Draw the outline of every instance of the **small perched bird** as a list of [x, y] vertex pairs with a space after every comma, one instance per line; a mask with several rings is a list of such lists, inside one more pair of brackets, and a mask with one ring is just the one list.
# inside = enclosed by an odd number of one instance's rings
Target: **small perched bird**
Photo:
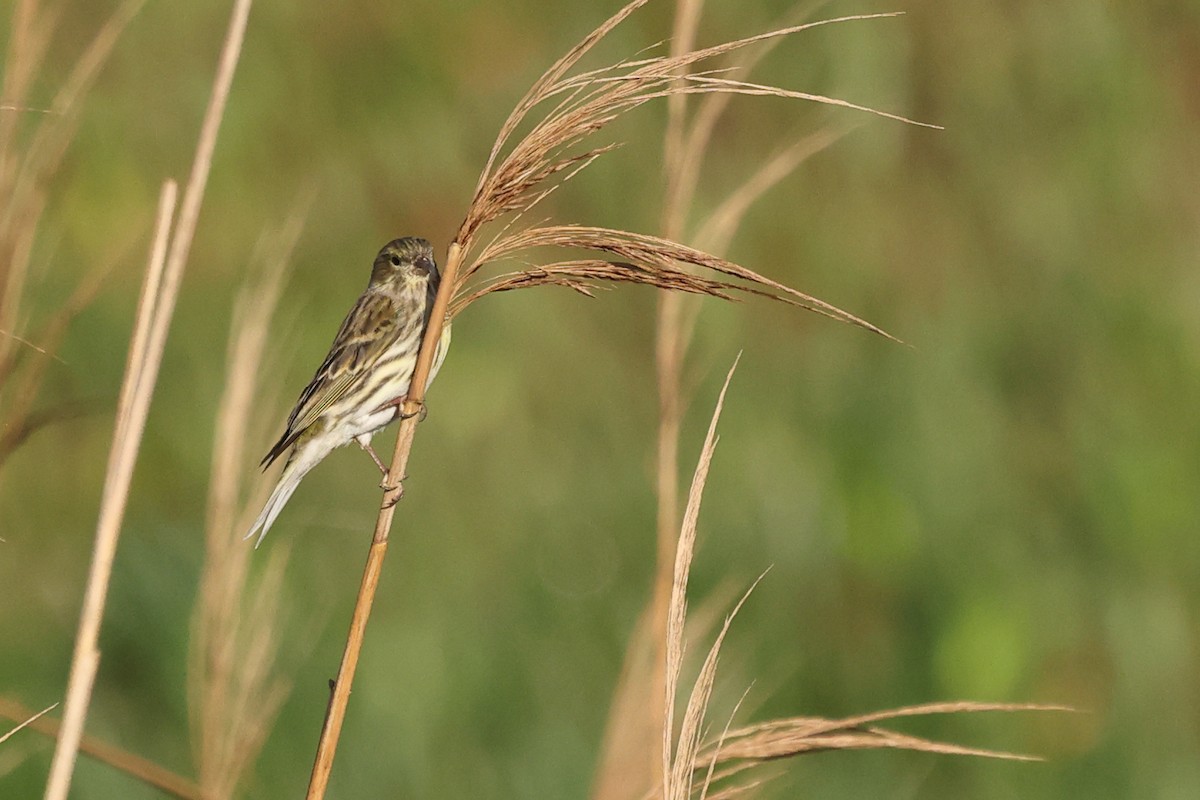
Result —
[[[408, 237], [389, 242], [376, 256], [368, 286], [344, 320], [325, 359], [301, 394], [288, 419], [285, 431], [261, 462], [263, 470], [291, 448], [278, 482], [245, 539], [259, 532], [256, 549], [305, 474], [336, 448], [356, 441], [371, 457], [386, 477], [388, 471], [369, 444], [373, 434], [400, 416], [400, 409], [408, 391], [424, 334], [429, 321], [440, 280], [429, 241]], [[445, 357], [451, 338], [450, 323], [444, 325], [428, 380], [432, 381]]]

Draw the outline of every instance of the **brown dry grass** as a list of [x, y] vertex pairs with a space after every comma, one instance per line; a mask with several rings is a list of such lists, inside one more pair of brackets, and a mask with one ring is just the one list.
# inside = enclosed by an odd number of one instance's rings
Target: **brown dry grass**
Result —
[[106, 265], [86, 265], [75, 293], [46, 319], [33, 326], [25, 307], [25, 286], [33, 268], [33, 250], [38, 227], [46, 202], [47, 184], [59, 167], [77, 131], [83, 101], [127, 25], [139, 11], [145, 0], [126, 0], [104, 24], [75, 63], [48, 110], [28, 107], [31, 86], [42, 64], [59, 15], [33, 0], [19, 0], [13, 8], [11, 29], [0, 96], [0, 388], [0, 467], [31, 434], [46, 424], [81, 413], [81, 408], [67, 404], [41, 411], [34, 409], [47, 372], [72, 320], [94, 299], [108, 271]]
[[[680, 422], [687, 403], [682, 386], [683, 368], [700, 306], [680, 291], [663, 291], [658, 305], [656, 362], [659, 396], [659, 425], [656, 474], [658, 560], [653, 594], [633, 633], [611, 711], [592, 797], [601, 800], [647, 797], [681, 798], [693, 796], [731, 797], [749, 793], [770, 778], [757, 770], [749, 777], [745, 772], [765, 762], [822, 750], [890, 747], [944, 753], [1025, 760], [1027, 756], [927, 740], [883, 729], [872, 723], [913, 715], [995, 711], [1066, 710], [1049, 706], [967, 703], [929, 704], [837, 720], [803, 717], [731, 729], [732, 719], [715, 739], [701, 746], [701, 726], [715, 680], [716, 661], [726, 630], [744, 599], [735, 607], [716, 636], [692, 689], [676, 740], [674, 705], [682, 661], [686, 578], [695, 536], [695, 515], [715, 442], [714, 431], [728, 384], [722, 390], [689, 495], [682, 531], [678, 528], [677, 471]], [[725, 93], [704, 96], [697, 110], [689, 116], [686, 92], [671, 95], [663, 161], [667, 190], [661, 227], [671, 239], [683, 239], [705, 152], [716, 124], [733, 94]], [[750, 206], [807, 158], [835, 142], [842, 133], [821, 130], [782, 149], [720, 203], [715, 211], [697, 226], [692, 236], [709, 254], [724, 251]], [[695, 41], [701, 2], [681, 0], [677, 4], [672, 56], [689, 51]], [[661, 781], [647, 771], [650, 732], [657, 730], [662, 739]], [[739, 76], [747, 73], [778, 39], [774, 39], [742, 58], [734, 67]], [[722, 296], [722, 287], [707, 286], [705, 293]], [[683, 73], [676, 81], [695, 79]], [[812, 3], [802, 13], [823, 5]]]
[[[206, 800], [197, 784], [149, 760], [109, 743], [85, 734], [81, 739], [79, 748], [81, 752], [173, 797], [183, 800]], [[18, 702], [9, 698], [0, 697], [0, 718], [25, 721], [0, 739], [2, 743], [8, 736], [24, 727], [55, 740], [60, 735], [61, 722], [46, 715], [56, 704], [36, 714]]]
[[174, 224], [175, 184], [169, 181], [164, 185], [151, 255], [143, 287], [121, 392], [91, 562], [64, 706], [63, 728], [56, 746], [46, 793], [47, 800], [66, 800], [101, 654], [97, 644], [126, 503], [152, 395], [194, 233], [220, 125], [239, 56], [251, 0], [238, 0], [234, 7], [208, 107], [203, 120], [194, 162]]
[[[699, 299], [674, 291], [660, 292], [656, 316], [655, 372], [659, 403], [659, 419], [656, 443], [656, 567], [651, 596], [628, 643], [626, 659], [614, 696], [592, 795], [595, 800], [620, 800], [638, 798], [657, 782], [655, 761], [647, 756], [664, 727], [667, 612], [679, 526], [679, 486], [678, 453], [682, 418], [689, 404], [683, 388], [683, 370], [700, 307]], [[660, 224], [666, 238], [695, 242], [706, 252], [722, 254], [752, 204], [807, 159], [836, 141], [841, 135], [826, 130], [802, 137], [770, 158], [740, 186], [731, 191], [709, 216], [689, 230], [687, 223], [712, 134], [735, 94], [717, 92], [700, 97], [693, 112], [686, 93], [668, 97], [668, 118], [664, 141], [664, 175], [666, 190]], [[699, 27], [702, 3], [697, 0], [678, 0], [670, 52], [675, 57], [693, 49]], [[775, 38], [738, 52], [726, 75], [746, 76], [782, 39]], [[779, 28], [805, 20], [825, 2], [807, 3], [788, 13]]]
[[28, 712], [28, 710], [21, 708], [15, 718], [20, 720], [17, 725], [0, 736], [0, 744], [2, 744], [18, 732], [26, 727], [33, 725], [42, 717], [58, 706], [57, 702], [39, 712], [33, 713]]
[[678, 695], [684, 663], [688, 576], [694, 554], [701, 501], [718, 440], [716, 428], [736, 365], [735, 361], [718, 398], [690, 486], [675, 554], [666, 643], [666, 718], [662, 732], [662, 782], [643, 796], [675, 800], [742, 796], [760, 787], [769, 777], [754, 769], [766, 763], [803, 754], [833, 750], [886, 748], [954, 755], [964, 755], [1023, 761], [1041, 760], [1034, 756], [931, 740], [894, 731], [877, 724], [907, 717], [989, 712], [1070, 711], [1066, 706], [964, 702], [929, 703], [842, 718], [798, 717], [732, 727], [732, 716], [716, 736], [706, 732], [706, 716], [715, 684], [722, 645], [736, 615], [762, 577], [754, 582], [726, 617], [707, 652], [689, 692], [676, 733], [674, 698]]
[[[819, 26], [895, 15], [850, 16], [791, 26], [697, 50], [621, 62], [572, 75], [571, 70], [604, 36], [647, 1], [634, 0], [581, 41], [536, 81], [502, 127], [480, 179], [469, 210], [454, 240], [463, 253], [463, 266], [453, 283], [457, 297], [451, 305], [452, 314], [491, 292], [542, 285], [561, 285], [589, 293], [597, 281], [638, 283], [726, 298], [750, 294], [782, 300], [883, 334], [878, 328], [851, 314], [747, 268], [667, 238], [590, 226], [522, 224], [526, 215], [561, 184], [617, 146], [613, 143], [589, 146], [588, 140], [616, 119], [650, 101], [691, 96], [771, 95], [846, 107], [918, 125], [923, 123], [822, 95], [751, 83], [730, 77], [723, 68], [692, 72], [692, 66]], [[490, 262], [522, 259], [542, 247], [590, 252], [600, 258], [571, 259], [519, 270], [465, 291], [459, 290]], [[509, 143], [536, 107], [548, 108], [516, 144]], [[507, 224], [485, 244], [478, 240], [483, 226], [504, 219]], [[678, 264], [700, 269], [703, 279], [688, 275]], [[700, 136], [691, 146], [703, 147], [707, 138]]]
[[[767, 95], [814, 101], [909, 120], [828, 97], [747, 82], [724, 68], [692, 72], [694, 66], [824, 24], [891, 16], [866, 14], [795, 25], [708, 48], [692, 49], [698, 4], [686, 4], [672, 53], [571, 74], [582, 57], [646, 0], [635, 0], [586, 37], [538, 80], [502, 127], [446, 260], [443, 280], [406, 409], [419, 407], [439, 330], [448, 319], [490, 293], [554, 284], [589, 294], [605, 283], [636, 283], [668, 290], [669, 296], [766, 297], [892, 337], [859, 317], [715, 254], [724, 249], [749, 205], [807, 157], [837, 138], [826, 132], [798, 142], [773, 156], [713, 213], [700, 248], [683, 244], [683, 219], [697, 180], [696, 169], [719, 114], [732, 95]], [[270, 314], [262, 312], [263, 297], [277, 300], [284, 259], [278, 260], [255, 289], [256, 314], [247, 314], [245, 295], [231, 336], [229, 372], [217, 427], [208, 512], [206, 569], [193, 623], [191, 709], [200, 785], [179, 796], [233, 797], [260, 749], [287, 686], [273, 672], [276, 642], [272, 636], [285, 554], [281, 550], [251, 590], [246, 549], [235, 546], [240, 525], [240, 467]], [[971, 704], [927, 705], [838, 720], [799, 718], [734, 728], [731, 723], [711, 739], [705, 721], [723, 640], [745, 595], [717, 633], [680, 715], [673, 704], [682, 679], [688, 578], [700, 505], [731, 370], [714, 411], [672, 554], [665, 631], [647, 626], [665, 653], [650, 668], [661, 675], [661, 796], [673, 798], [733, 796], [759, 784], [748, 769], [770, 760], [826, 749], [886, 747], [1015, 758], [1021, 756], [934, 742], [885, 730], [876, 723], [913, 714], [1041, 708]], [[46, 797], [66, 797], [77, 749], [88, 746], [82, 730], [99, 659], [96, 638], [138, 444], [202, 199], [221, 114], [240, 48], [250, 0], [238, 0], [187, 188], [174, 227], [174, 183], [167, 182], [130, 351], [67, 703]], [[0, 277], [0, 377], [14, 373], [31, 351], [46, 363], [76, 309], [87, 303], [96, 279], [84, 279], [74, 301], [27, 339], [18, 311], [32, 251], [32, 232], [44, 201], [39, 182], [61, 160], [81, 98], [118, 34], [142, 0], [129, 0], [97, 39], [48, 117], [55, 124], [34, 138], [32, 167], [12, 166], [17, 131], [11, 121], [46, 46], [49, 27], [32, 0], [19, 0], [0, 110], [0, 186], [13, 201], [0, 218], [0, 244], [10, 269]], [[583, 225], [525, 224], [527, 215], [542, 199], [616, 145], [586, 143], [614, 119], [648, 102], [665, 98], [672, 108], [668, 150], [672, 202], [664, 216], [665, 237]], [[309, 788], [309, 797], [323, 797], [400, 490], [385, 492]], [[674, 448], [683, 404], [679, 378], [696, 312], [678, 304], [660, 329], [671, 342], [659, 351], [670, 360]], [[545, 248], [586, 253], [485, 278], [481, 271], [493, 263], [532, 260]], [[418, 418], [402, 422], [390, 472], [403, 477]], [[17, 393], [19, 428], [27, 431], [41, 372], [30, 368], [33, 390]], [[689, 127], [684, 121], [689, 96], [704, 98]], [[664, 490], [659, 525], [677, 513]], [[501, 229], [485, 242], [480, 233], [495, 222]], [[529, 125], [530, 114], [541, 106], [545, 115]], [[659, 469], [674, 482], [674, 468]], [[296, 227], [282, 237], [294, 243]], [[512, 145], [523, 126], [530, 130]]]
[[[829, 97], [748, 83], [724, 76], [719, 69], [691, 72], [692, 65], [821, 25], [890, 15], [861, 15], [792, 26], [698, 50], [621, 62], [594, 70], [571, 73], [582, 57], [647, 0], [633, 0], [558, 59], [531, 87], [502, 126], [479, 179], [470, 205], [447, 253], [441, 283], [404, 408], [411, 416], [400, 423], [389, 475], [404, 477], [436, 342], [449, 318], [483, 297], [501, 291], [547, 285], [565, 286], [589, 294], [598, 282], [635, 283], [729, 299], [739, 295], [761, 296], [789, 303], [888, 336], [882, 330], [849, 313], [738, 264], [669, 239], [628, 231], [580, 225], [528, 225], [525, 216], [563, 183], [617, 145], [590, 146], [586, 141], [619, 117], [651, 101], [675, 96], [723, 94], [774, 95], [842, 106], [916, 124], [912, 120]], [[307, 796], [312, 800], [324, 797], [389, 537], [394, 509], [403, 492], [398, 480], [383, 496], [341, 662], [318, 745]], [[469, 286], [483, 268], [497, 261], [523, 261], [544, 247], [592, 254], [525, 268]], [[500, 230], [484, 243], [480, 235], [486, 226], [503, 221]], [[532, 111], [544, 106], [543, 116], [530, 123]], [[528, 132], [514, 142], [518, 130], [529, 123]], [[684, 267], [701, 270], [699, 278]]]
[[[278, 673], [276, 654], [281, 618], [287, 549], [276, 549], [256, 581], [251, 578], [249, 550], [243, 546], [241, 534], [264, 497], [240, 499], [251, 476], [247, 474], [245, 453], [251, 430], [266, 428], [255, 418], [274, 405], [259, 384], [271, 320], [310, 201], [303, 201], [280, 231], [262, 238], [249, 271], [252, 276], [239, 294], [230, 335], [226, 378], [217, 416], [206, 518], [205, 556], [189, 642], [188, 695], [197, 783], [112, 744], [84, 735], [80, 741], [79, 751], [173, 796], [190, 800], [220, 800], [236, 796], [269, 733], [276, 714], [290, 687]], [[23, 721], [32, 714], [16, 701], [0, 697], [0, 717]], [[57, 740], [62, 724], [48, 717], [26, 722], [32, 729]], [[161, 243], [157, 253], [161, 259], [166, 247]]]
[[283, 577], [288, 555], [287, 547], [275, 548], [259, 580], [250, 580], [250, 549], [244, 546], [242, 535], [263, 500], [264, 488], [244, 502], [245, 486], [252, 477], [246, 450], [258, 423], [256, 411], [275, 406], [264, 396], [262, 368], [272, 320], [309, 205], [305, 200], [279, 232], [262, 238], [253, 261], [260, 265], [250, 271], [253, 276], [239, 292], [230, 333], [225, 383], [216, 419], [205, 528], [205, 556], [189, 642], [189, 702], [194, 760], [201, 789], [206, 800], [233, 798], [261, 750], [276, 715], [291, 686], [278, 672], [276, 660], [284, 597]]
[[[671, 290], [719, 297], [762, 296], [801, 307], [891, 337], [865, 320], [734, 262], [663, 237], [585, 225], [527, 224], [526, 217], [537, 205], [569, 179], [617, 146], [611, 143], [592, 146], [588, 140], [622, 115], [654, 100], [693, 95], [768, 95], [806, 100], [863, 111], [916, 125], [923, 123], [826, 96], [755, 84], [729, 77], [723, 69], [691, 70], [694, 65], [822, 25], [894, 15], [857, 15], [795, 25], [701, 49], [623, 61], [602, 68], [572, 73], [578, 62], [611, 31], [648, 0], [632, 0], [559, 59], [532, 85], [502, 126], [479, 179], [472, 201], [447, 253], [439, 290], [403, 410], [412, 415], [400, 423], [389, 475], [404, 478], [435, 347], [449, 318], [487, 295], [514, 289], [557, 284], [589, 295], [598, 283], [638, 283]], [[325, 794], [354, 676], [389, 539], [395, 504], [404, 491], [398, 482], [384, 492], [336, 680], [319, 741], [307, 796], [317, 800]], [[498, 261], [527, 261], [544, 248], [589, 253], [480, 280], [479, 271]], [[492, 223], [504, 223], [485, 243], [480, 233]], [[533, 110], [543, 108], [542, 116], [530, 122]], [[517, 140], [517, 132], [527, 125], [529, 130]]]

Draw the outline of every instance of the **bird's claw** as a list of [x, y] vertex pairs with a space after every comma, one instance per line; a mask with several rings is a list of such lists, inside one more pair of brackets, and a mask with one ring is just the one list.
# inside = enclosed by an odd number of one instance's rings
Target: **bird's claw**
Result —
[[389, 509], [395, 506], [403, 497], [403, 486], [400, 484], [396, 484], [395, 486], [385, 487], [385, 491], [389, 492], [395, 490], [396, 494], [392, 497], [385, 500], [382, 506], [383, 509]]
[[418, 410], [411, 412], [406, 412], [402, 409], [409, 402], [407, 394], [393, 399], [381, 405], [376, 411], [381, 411], [389, 407], [394, 407], [394, 419], [408, 419], [419, 415], [418, 422], [423, 422], [427, 416], [427, 408], [423, 402], [419, 403]]
[[386, 493], [390, 493], [395, 492], [395, 496], [387, 499], [382, 506], [386, 509], [393, 507], [403, 496], [403, 479], [394, 483], [390, 483], [390, 475], [385, 474], [379, 485], [382, 490]]
[[421, 403], [417, 411], [406, 413], [404, 413], [398, 406], [397, 413], [398, 418], [402, 420], [418, 416], [418, 422], [422, 422], [426, 419], [428, 412], [427, 406], [423, 403]]

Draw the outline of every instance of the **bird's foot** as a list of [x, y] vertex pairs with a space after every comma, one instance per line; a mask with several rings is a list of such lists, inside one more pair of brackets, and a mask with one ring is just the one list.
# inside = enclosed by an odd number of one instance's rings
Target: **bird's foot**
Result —
[[427, 416], [427, 408], [424, 403], [420, 403], [417, 410], [412, 412], [405, 412], [404, 407], [408, 402], [408, 395], [403, 395], [384, 403], [376, 411], [382, 411], [390, 407], [395, 409], [395, 415], [393, 419], [407, 419], [419, 415], [418, 422], [423, 422]]
[[390, 478], [390, 474], [385, 473], [378, 486], [386, 493], [397, 492], [396, 497], [391, 499], [384, 507], [387, 508], [395, 504], [403, 495], [403, 481], [407, 476], [393, 483]]
[[386, 477], [381, 483], [381, 487], [386, 493], [395, 492], [394, 496], [387, 498], [382, 505], [382, 509], [389, 509], [396, 505], [403, 497], [404, 494], [402, 482], [398, 482], [393, 485], [387, 485]]

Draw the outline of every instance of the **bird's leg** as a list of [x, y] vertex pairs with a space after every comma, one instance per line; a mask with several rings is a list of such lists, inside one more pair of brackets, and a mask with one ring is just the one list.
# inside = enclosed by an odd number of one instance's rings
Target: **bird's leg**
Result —
[[427, 415], [427, 408], [422, 402], [418, 411], [409, 413], [403, 413], [403, 405], [409, 401], [407, 395], [403, 395], [384, 403], [375, 411], [378, 412], [391, 407], [395, 408], [395, 415], [393, 419], [407, 419], [419, 414], [419, 422], [423, 422]]
[[378, 456], [368, 441], [364, 441], [360, 438], [356, 438], [357, 442], [364, 451], [368, 453], [385, 478], [387, 477], [389, 471]]
[[369, 454], [374, 462], [381, 471], [382, 477], [378, 487], [386, 491], [391, 491], [395, 489], [400, 488], [400, 484], [392, 484], [389, 482], [390, 470], [385, 466], [368, 441], [365, 442], [356, 438], [356, 440], [363, 449]]

